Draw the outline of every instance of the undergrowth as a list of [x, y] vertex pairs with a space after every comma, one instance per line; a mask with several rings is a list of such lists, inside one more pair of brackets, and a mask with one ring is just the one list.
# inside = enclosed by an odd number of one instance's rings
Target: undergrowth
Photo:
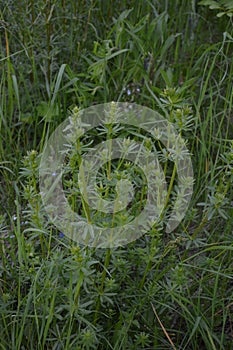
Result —
[[[217, 9], [227, 13], [219, 18], [211, 7], [215, 1], [201, 1], [205, 7], [194, 1], [64, 1], [40, 1], [26, 0], [22, 2], [0, 2], [0, 55], [0, 180], [0, 329], [1, 349], [117, 349], [201, 349], [205, 350], [232, 349], [233, 339], [232, 229], [233, 223], [232, 189], [233, 173], [232, 57], [233, 37], [231, 11], [226, 2]], [[171, 122], [186, 141], [191, 154], [195, 179], [193, 196], [184, 219], [172, 233], [165, 233], [166, 217], [143, 236], [123, 247], [108, 249], [100, 249], [79, 245], [66, 237], [65, 233], [58, 230], [47, 217], [41, 198], [38, 170], [43, 149], [50, 135], [66, 118], [89, 106], [111, 101], [130, 102], [145, 106], [157, 111]], [[78, 151], [74, 149], [63, 183], [70, 204], [74, 210], [85, 216], [87, 211], [77, 188], [77, 170], [90, 142], [98, 143], [122, 132], [119, 126], [108, 125], [108, 128], [94, 129], [82, 140]], [[114, 198], [117, 175], [129, 172], [134, 182], [136, 191], [130, 214], [136, 216], [138, 209], [137, 203], [143, 202], [147, 188], [142, 186], [143, 175], [130, 164], [115, 162], [99, 169], [99, 190], [104, 199]], [[124, 130], [122, 138], [148, 141], [147, 136], [137, 130]], [[167, 181], [172, 178], [173, 166], [164, 153], [160, 159]], [[107, 225], [110, 217], [94, 212], [94, 220], [101, 225]], [[126, 212], [116, 217], [117, 225], [130, 219]], [[174, 202], [175, 182], [167, 204], [168, 212]]]

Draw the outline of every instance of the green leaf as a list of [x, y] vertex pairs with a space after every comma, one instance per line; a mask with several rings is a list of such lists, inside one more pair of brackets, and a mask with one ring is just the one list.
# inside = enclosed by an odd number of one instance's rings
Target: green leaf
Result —
[[217, 5], [210, 5], [209, 8], [212, 9], [221, 9], [221, 6]]
[[217, 14], [217, 18], [218, 16], [219, 18], [226, 14], [225, 12], [220, 12]]
[[129, 15], [132, 11], [134, 9], [128, 9], [130, 10], [126, 10], [121, 13], [117, 20], [117, 22], [120, 21], [124, 21]]
[[91, 65], [91, 67], [97, 66], [98, 65], [102, 62], [105, 62], [116, 56], [117, 56], [123, 53], [124, 52], [126, 52], [130, 50], [128, 49], [123, 49], [121, 50], [120, 50], [116, 52], [101, 59], [100, 59], [96, 62]]
[[204, 1], [200, 1], [198, 4], [198, 5], [211, 6], [218, 6], [219, 8], [220, 4], [218, 2], [211, 0], [202, 0]]
[[56, 81], [54, 90], [53, 95], [51, 102], [51, 105], [53, 105], [55, 101], [56, 97], [60, 87], [61, 81], [64, 73], [65, 67], [66, 69], [66, 64], [62, 64], [62, 65], [59, 70], [57, 77], [57, 80]]
[[223, 0], [222, 3], [225, 8], [226, 6], [226, 9], [231, 10], [233, 10], [233, 1], [231, 0]]
[[165, 54], [166, 52], [174, 42], [177, 36], [178, 38], [178, 36], [182, 34], [180, 33], [176, 33], [178, 34], [173, 35], [175, 34], [170, 35], [166, 40], [161, 50], [160, 55], [161, 59]]

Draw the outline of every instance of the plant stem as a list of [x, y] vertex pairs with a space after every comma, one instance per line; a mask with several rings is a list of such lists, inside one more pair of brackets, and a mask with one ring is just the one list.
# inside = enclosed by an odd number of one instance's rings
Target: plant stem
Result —
[[94, 319], [94, 324], [95, 326], [98, 320], [98, 315], [101, 303], [100, 299], [103, 294], [104, 290], [104, 285], [107, 272], [107, 270], [109, 266], [111, 256], [111, 252], [110, 248], [108, 248], [106, 253], [104, 265], [101, 278], [101, 284], [99, 290], [99, 296], [98, 294], [96, 309]]

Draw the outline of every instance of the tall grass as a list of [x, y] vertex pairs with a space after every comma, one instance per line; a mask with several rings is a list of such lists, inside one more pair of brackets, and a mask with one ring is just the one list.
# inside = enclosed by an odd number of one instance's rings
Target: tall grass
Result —
[[[29, 0], [22, 3], [2, 2], [0, 10], [1, 39], [0, 44], [0, 180], [0, 329], [1, 349], [189, 349], [232, 349], [232, 295], [232, 213], [233, 126], [232, 111], [232, 54], [233, 42], [232, 21], [226, 16], [219, 18], [209, 9], [198, 5], [196, 1], [67, 1], [63, 0], [37, 1]], [[53, 131], [76, 107], [83, 108], [112, 100], [134, 102], [157, 110], [177, 126], [178, 109], [191, 118], [191, 128], [184, 124], [179, 128], [191, 151], [195, 178], [194, 194], [186, 217], [175, 231], [167, 235], [162, 224], [134, 242], [117, 249], [103, 250], [79, 246], [57, 230], [47, 218], [41, 200], [38, 183], [38, 168], [43, 147]], [[64, 189], [73, 189], [77, 181], [75, 173], [78, 162], [76, 158], [70, 171], [72, 175], [64, 179]], [[79, 209], [82, 204], [76, 202], [75, 192], [68, 192], [72, 206]], [[93, 130], [88, 137], [101, 141], [101, 135], [112, 136]], [[140, 176], [131, 169], [136, 181], [140, 182]], [[167, 162], [165, 167], [169, 179], [170, 166]], [[171, 203], [174, 189], [171, 185]], [[84, 153], [86, 144], [81, 144]]]

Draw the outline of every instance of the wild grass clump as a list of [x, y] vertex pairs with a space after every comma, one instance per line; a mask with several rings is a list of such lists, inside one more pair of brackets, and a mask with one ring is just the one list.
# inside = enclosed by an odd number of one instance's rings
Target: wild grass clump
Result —
[[[203, 7], [194, 1], [65, 1], [30, 1], [2, 3], [0, 9], [0, 53], [0, 180], [0, 336], [2, 349], [75, 349], [177, 349], [230, 350], [232, 345], [233, 293], [232, 283], [233, 169], [232, 62], [233, 36], [231, 15], [232, 9], [227, 2], [202, 1]], [[111, 101], [130, 102], [145, 106], [157, 111], [174, 125], [178, 134], [184, 138], [191, 154], [195, 181], [192, 199], [184, 219], [174, 231], [166, 233], [166, 220], [175, 202], [177, 178], [174, 167], [164, 149], [158, 149], [161, 165], [169, 187], [165, 210], [161, 219], [149, 232], [126, 246], [104, 249], [78, 245], [55, 227], [47, 215], [42, 201], [39, 184], [39, 166], [43, 149], [50, 135], [66, 118], [87, 107]], [[158, 148], [158, 142], [149, 140], [148, 135], [137, 128], [128, 129], [110, 123], [93, 129], [80, 140], [79, 148], [73, 147], [67, 158], [63, 185], [70, 207], [85, 218], [93, 219], [99, 226], [118, 225], [130, 221], [145, 204], [147, 187], [142, 172], [136, 167], [120, 159], [105, 164], [98, 171], [98, 191], [107, 201], [116, 198], [116, 182], [129, 177], [134, 183], [134, 200], [129, 208], [113, 218], [97, 211], [89, 212], [78, 188], [78, 169], [83, 158], [91, 145], [119, 136], [130, 144], [130, 140], [143, 142], [149, 148]]]

